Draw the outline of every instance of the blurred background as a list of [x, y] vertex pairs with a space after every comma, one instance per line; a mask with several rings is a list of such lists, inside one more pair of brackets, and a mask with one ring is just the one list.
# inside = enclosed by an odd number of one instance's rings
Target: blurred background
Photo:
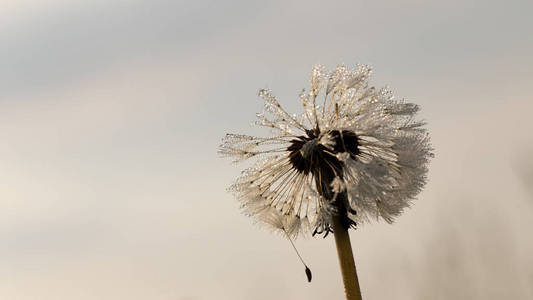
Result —
[[332, 69], [337, 63], [372, 65], [375, 86], [389, 85], [395, 95], [421, 105], [421, 118], [427, 120], [436, 154], [430, 165], [429, 182], [413, 206], [392, 225], [381, 223], [366, 225], [351, 233], [364, 299], [533, 299], [533, 116], [533, 25], [531, 1], [313, 1], [119, 0], [115, 1], [1, 0], [0, 9], [0, 299], [343, 299], [343, 291], [333, 237], [300, 239], [295, 242], [314, 274], [313, 283], [306, 282], [304, 270], [287, 240], [258, 227], [240, 213], [237, 201], [225, 189], [245, 166], [236, 166], [216, 154], [221, 137], [227, 132], [267, 133], [248, 126], [263, 106], [256, 93], [261, 88], [271, 88], [286, 109], [299, 111], [298, 91], [307, 86], [312, 64], [321, 63]]

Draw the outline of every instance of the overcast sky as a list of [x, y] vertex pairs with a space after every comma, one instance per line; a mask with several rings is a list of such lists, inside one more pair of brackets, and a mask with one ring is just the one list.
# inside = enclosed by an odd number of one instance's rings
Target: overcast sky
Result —
[[298, 111], [298, 92], [307, 85], [312, 64], [321, 63], [332, 69], [337, 63], [372, 65], [375, 86], [388, 85], [396, 96], [421, 105], [421, 117], [427, 121], [436, 155], [430, 166], [429, 183], [413, 206], [392, 225], [380, 223], [366, 225], [351, 233], [364, 299], [532, 299], [533, 291], [533, 242], [530, 237], [533, 226], [533, 118], [533, 36], [532, 1], [192, 1], [126, 1], [0, 0], [0, 226], [0, 299], [33, 299], [342, 299], [343, 292], [333, 238], [301, 239], [296, 243], [313, 272], [313, 283], [307, 283], [303, 269], [287, 241], [256, 226], [239, 212], [237, 201], [225, 189], [242, 168], [218, 157], [216, 148], [225, 132], [262, 132], [248, 126], [262, 106], [256, 95], [260, 88], [270, 87], [286, 108]]

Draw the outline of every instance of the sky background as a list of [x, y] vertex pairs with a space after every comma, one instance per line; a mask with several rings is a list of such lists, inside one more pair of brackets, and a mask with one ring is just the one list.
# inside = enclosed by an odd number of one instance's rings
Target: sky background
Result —
[[263, 106], [256, 93], [261, 88], [271, 88], [285, 108], [298, 112], [298, 92], [307, 85], [312, 64], [321, 63], [332, 69], [338, 63], [371, 65], [374, 71], [372, 83], [379, 87], [388, 85], [396, 96], [421, 105], [420, 117], [427, 121], [435, 151], [426, 188], [415, 203], [392, 225], [377, 222], [350, 232], [364, 299], [533, 299], [533, 117], [533, 25], [531, 1], [252, 1], [0, 0], [0, 284], [0, 299], [159, 299], [168, 300], [231, 299], [343, 299], [343, 291], [333, 237], [300, 239], [295, 242], [314, 275], [312, 284], [307, 283], [303, 268], [286, 240], [252, 224], [251, 220], [240, 214], [237, 201], [225, 189], [243, 168], [217, 156], [217, 148], [225, 132], [267, 133], [248, 126]]

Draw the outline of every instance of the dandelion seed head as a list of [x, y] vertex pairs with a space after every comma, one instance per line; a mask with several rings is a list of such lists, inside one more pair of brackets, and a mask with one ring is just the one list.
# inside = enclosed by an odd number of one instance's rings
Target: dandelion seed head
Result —
[[292, 238], [303, 232], [312, 233], [331, 231], [331, 217], [339, 214], [349, 226], [380, 219], [390, 223], [408, 207], [425, 185], [429, 160], [433, 155], [425, 123], [415, 118], [420, 106], [401, 100], [395, 100], [391, 91], [387, 88], [376, 89], [368, 83], [371, 72], [369, 66], [359, 65], [352, 69], [340, 64], [332, 72], [326, 72], [324, 66], [318, 65], [312, 68], [309, 90], [302, 90], [300, 97], [303, 111], [300, 115], [287, 113], [270, 90], [260, 90], [259, 95], [264, 101], [264, 110], [257, 117], [256, 125], [270, 129], [270, 137], [257, 137], [240, 134], [226, 134], [218, 151], [221, 155], [233, 158], [235, 162], [258, 158], [253, 166], [243, 171], [231, 188], [241, 203], [245, 213], [274, 229], [286, 231]]

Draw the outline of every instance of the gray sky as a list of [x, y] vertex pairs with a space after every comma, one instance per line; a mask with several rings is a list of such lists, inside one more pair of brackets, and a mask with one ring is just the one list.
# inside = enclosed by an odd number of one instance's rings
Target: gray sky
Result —
[[315, 275], [312, 284], [306, 282], [303, 269], [286, 240], [259, 228], [239, 212], [237, 201], [225, 189], [242, 168], [216, 156], [217, 147], [224, 132], [262, 132], [248, 126], [262, 106], [256, 95], [259, 88], [270, 87], [285, 107], [298, 111], [297, 93], [307, 85], [312, 64], [321, 63], [332, 69], [337, 63], [373, 65], [376, 86], [389, 85], [396, 96], [422, 105], [421, 115], [428, 123], [436, 156], [430, 166], [429, 183], [414, 205], [393, 225], [371, 223], [351, 233], [364, 299], [529, 299], [533, 297], [533, 244], [529, 235], [533, 225], [532, 152], [533, 37], [530, 1], [204, 1], [119, 1], [3, 0], [0, 5], [0, 179], [0, 299], [341, 299], [343, 294], [333, 239], [301, 239], [296, 243]]

